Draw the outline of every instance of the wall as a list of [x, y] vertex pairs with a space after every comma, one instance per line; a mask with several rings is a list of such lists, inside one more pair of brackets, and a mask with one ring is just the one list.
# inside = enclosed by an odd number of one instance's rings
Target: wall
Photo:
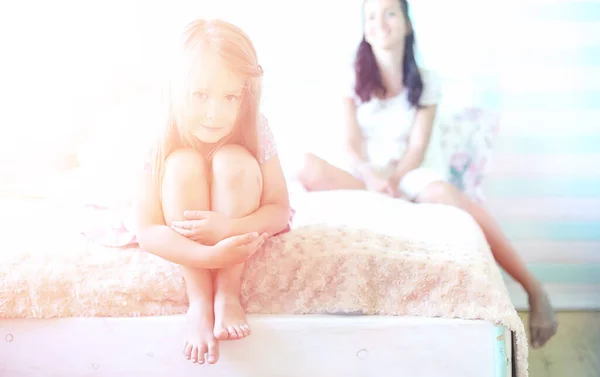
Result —
[[[511, 26], [501, 47], [507, 54], [505, 75], [502, 84], [503, 120], [490, 174], [485, 184], [485, 191], [489, 200], [489, 206], [536, 276], [546, 284], [556, 305], [560, 307], [600, 307], [600, 3], [589, 1], [564, 1], [542, 2], [526, 1], [525, 10], [515, 14], [516, 22]], [[523, 301], [522, 295], [514, 289], [518, 301]]]
[[[413, 14], [416, 28], [419, 33], [423, 63], [441, 72], [445, 79], [444, 105], [451, 107], [474, 104], [502, 111], [502, 120], [489, 175], [484, 185], [489, 207], [536, 277], [546, 284], [554, 303], [561, 308], [600, 308], [600, 5], [597, 1], [537, 0], [513, 1], [479, 1], [460, 0], [446, 3], [429, 0], [413, 1]], [[517, 306], [527, 307], [525, 293], [507, 276], [510, 291]]]

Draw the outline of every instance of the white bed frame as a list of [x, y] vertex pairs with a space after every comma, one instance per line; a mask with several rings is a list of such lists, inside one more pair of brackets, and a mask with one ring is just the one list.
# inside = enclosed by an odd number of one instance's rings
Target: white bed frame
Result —
[[253, 315], [248, 317], [254, 333], [244, 340], [220, 342], [221, 357], [217, 365], [198, 365], [184, 359], [182, 352], [182, 334], [185, 317], [179, 316], [130, 318], [77, 318], [38, 320], [0, 319], [0, 377], [78, 377], [83, 376], [106, 377], [133, 377], [198, 376], [221, 377], [245, 376], [252, 377], [382, 377], [390, 376], [433, 377], [512, 377], [512, 335], [502, 327], [485, 321], [431, 318], [371, 316], [298, 315], [281, 316]]

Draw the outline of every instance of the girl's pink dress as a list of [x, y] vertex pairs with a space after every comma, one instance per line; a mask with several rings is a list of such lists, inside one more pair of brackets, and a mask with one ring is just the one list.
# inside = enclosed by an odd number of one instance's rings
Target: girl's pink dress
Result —
[[[115, 206], [117, 207], [99, 205], [95, 203], [87, 203], [85, 206], [85, 228], [82, 232], [85, 237], [90, 241], [111, 247], [120, 247], [137, 246], [137, 239], [134, 233], [128, 228], [126, 219], [130, 209], [130, 206]], [[278, 154], [274, 137], [264, 114], [258, 126], [258, 148], [257, 159], [259, 164], [263, 164]], [[288, 227], [282, 233], [291, 230], [291, 223], [294, 216], [294, 210], [291, 210]], [[144, 168], [149, 168], [149, 162]]]

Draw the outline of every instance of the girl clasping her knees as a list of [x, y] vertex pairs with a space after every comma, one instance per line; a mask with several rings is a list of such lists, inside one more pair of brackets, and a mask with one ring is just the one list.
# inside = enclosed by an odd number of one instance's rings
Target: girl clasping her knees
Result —
[[288, 192], [272, 135], [266, 119], [259, 111], [262, 73], [252, 42], [244, 32], [232, 24], [219, 20], [198, 20], [187, 25], [176, 51], [168, 89], [168, 110], [164, 129], [142, 178], [134, 209], [137, 236], [142, 249], [182, 266], [189, 302], [184, 349], [186, 358], [198, 363], [215, 363], [219, 358], [218, 341], [243, 338], [249, 335], [251, 330], [240, 302], [241, 277], [246, 259], [258, 250], [269, 236], [285, 230], [289, 226], [290, 212]]

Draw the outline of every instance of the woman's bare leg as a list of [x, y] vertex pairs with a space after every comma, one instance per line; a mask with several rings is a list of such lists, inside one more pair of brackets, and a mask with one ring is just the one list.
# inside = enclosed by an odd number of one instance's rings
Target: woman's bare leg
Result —
[[542, 286], [527, 269], [525, 264], [497, 223], [486, 209], [472, 201], [449, 183], [440, 181], [431, 184], [416, 198], [416, 202], [442, 203], [452, 205], [464, 209], [478, 222], [484, 233], [494, 256], [499, 265], [512, 277], [521, 284], [529, 296], [530, 312], [530, 334], [532, 345], [537, 348], [542, 346], [556, 333], [557, 324], [554, 312], [550, 302]]
[[[192, 149], [181, 149], [170, 154], [166, 161], [164, 178], [162, 184], [162, 207], [166, 224], [170, 225], [173, 220], [184, 220], [184, 210], [210, 210], [209, 179], [207, 164], [203, 157]], [[213, 284], [212, 275], [210, 270], [195, 269], [181, 266], [186, 284], [189, 306], [186, 317], [187, 323], [184, 350], [185, 356], [193, 361], [202, 364], [206, 361], [211, 364], [215, 363], [219, 357], [218, 350], [218, 344], [213, 334], [214, 321], [213, 306]]]
[[330, 164], [326, 161], [310, 153], [305, 155], [304, 165], [298, 177], [300, 181], [307, 191], [346, 190], [366, 190], [365, 184], [362, 181], [351, 174], [341, 169]]
[[[227, 145], [215, 153], [212, 164], [213, 179], [212, 188], [212, 210], [234, 218], [247, 216], [259, 208], [262, 194], [262, 174], [258, 162], [245, 148], [237, 145]], [[241, 278], [245, 264], [240, 264], [229, 268], [215, 271], [215, 288], [214, 307], [215, 319], [214, 334], [219, 340], [238, 339], [248, 336], [250, 332], [245, 312], [240, 303]]]

